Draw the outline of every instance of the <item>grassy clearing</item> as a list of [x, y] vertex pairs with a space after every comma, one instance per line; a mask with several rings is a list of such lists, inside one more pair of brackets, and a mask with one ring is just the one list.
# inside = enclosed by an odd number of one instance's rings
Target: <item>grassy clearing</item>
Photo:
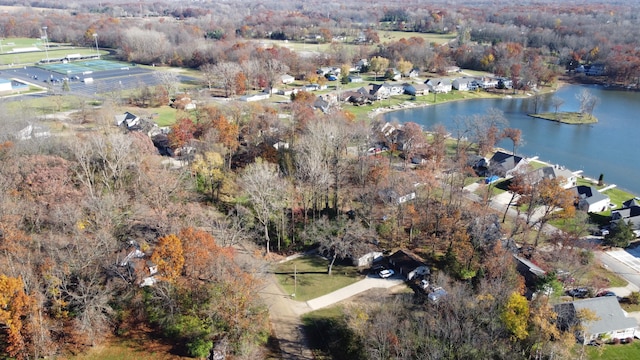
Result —
[[113, 339], [90, 349], [82, 354], [56, 357], [62, 360], [126, 360], [130, 359], [143, 360], [176, 360], [191, 359], [191, 358], [175, 355], [171, 353], [172, 347], [149, 339], [126, 339], [117, 339]]
[[530, 114], [528, 115], [531, 117], [547, 120], [554, 121], [566, 124], [586, 124], [597, 123], [598, 119], [592, 115], [586, 115], [581, 113], [575, 112], [559, 112], [557, 113], [552, 113]]
[[348, 326], [344, 319], [342, 307], [338, 306], [328, 308], [319, 310], [303, 315], [303, 321], [307, 337], [310, 341], [310, 346], [314, 354], [314, 358], [320, 360], [330, 359], [343, 360], [359, 359], [364, 358], [360, 350], [360, 345]]
[[357, 269], [352, 266], [334, 265], [331, 276], [327, 274], [329, 262], [323, 258], [316, 256], [310, 256], [297, 259], [278, 265], [275, 270], [276, 276], [280, 284], [288, 294], [296, 294], [296, 300], [305, 301], [324, 295], [356, 282], [362, 278]]
[[604, 345], [602, 348], [598, 347], [588, 346], [586, 351], [589, 359], [594, 360], [610, 360], [633, 359], [640, 359], [640, 341], [636, 341], [630, 344], [610, 345]]

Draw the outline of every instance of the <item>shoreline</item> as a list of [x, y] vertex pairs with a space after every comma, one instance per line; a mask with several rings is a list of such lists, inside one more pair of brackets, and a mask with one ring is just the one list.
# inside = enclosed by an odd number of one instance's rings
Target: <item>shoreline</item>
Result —
[[[407, 101], [403, 103], [389, 107], [381, 107], [374, 109], [367, 113], [369, 119], [375, 119], [385, 114], [402, 110], [405, 110], [421, 108], [458, 101], [473, 100], [491, 99], [496, 97], [489, 96], [467, 99], [463, 98], [443, 101], [435, 104], [423, 102], [411, 102]], [[546, 90], [539, 93], [543, 94], [554, 93], [563, 87], [569, 85], [580, 85], [584, 83], [562, 76], [564, 77], [559, 78], [556, 84], [545, 89]], [[575, 173], [578, 173], [581, 178], [588, 180], [597, 185], [597, 177], [593, 178], [592, 174], [587, 174], [582, 170], [571, 171]], [[505, 98], [525, 98], [533, 96], [534, 94], [530, 92], [525, 92], [521, 94], [506, 94], [501, 97]], [[608, 186], [614, 185], [616, 189], [625, 193], [629, 194], [632, 198], [636, 196], [635, 192], [615, 184], [604, 183]], [[547, 164], [551, 164], [550, 162], [541, 160], [535, 155], [534, 158], [538, 161]], [[561, 165], [570, 170], [571, 166]], [[551, 121], [546, 119], [539, 119], [545, 121]], [[575, 124], [566, 124], [570, 126]], [[529, 156], [524, 155], [525, 157], [530, 158]]]
[[[433, 104], [425, 102], [415, 102], [405, 101], [404, 103], [397, 105], [380, 107], [373, 109], [366, 114], [369, 119], [375, 119], [381, 115], [397, 111], [427, 107], [459, 101], [477, 100], [498, 98], [509, 99], [527, 98], [535, 95], [531, 92], [525, 92], [521, 94], [502, 94], [502, 95], [490, 93], [495, 96], [491, 96], [472, 98], [466, 98], [447, 100]], [[554, 93], [562, 87], [572, 83], [572, 82], [560, 77], [554, 87], [545, 88], [545, 91], [541, 91], [540, 94]]]

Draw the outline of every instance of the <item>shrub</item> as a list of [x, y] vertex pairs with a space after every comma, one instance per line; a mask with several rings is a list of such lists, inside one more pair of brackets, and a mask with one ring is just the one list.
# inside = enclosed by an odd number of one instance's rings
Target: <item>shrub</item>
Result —
[[640, 303], [640, 292], [632, 292], [628, 297], [629, 303], [636, 305]]
[[634, 339], [633, 337], [628, 337], [625, 339], [625, 343], [633, 343]]
[[613, 344], [617, 345], [621, 343], [621, 340], [618, 338], [614, 338], [612, 342], [612, 344]]

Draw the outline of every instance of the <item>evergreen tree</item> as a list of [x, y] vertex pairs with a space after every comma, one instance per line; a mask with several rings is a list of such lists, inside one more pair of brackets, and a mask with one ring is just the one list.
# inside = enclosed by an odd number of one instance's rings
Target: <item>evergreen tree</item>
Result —
[[605, 236], [604, 241], [607, 245], [625, 248], [625, 247], [629, 246], [631, 240], [635, 238], [631, 223], [623, 221], [619, 221], [616, 225], [612, 227], [611, 232]]

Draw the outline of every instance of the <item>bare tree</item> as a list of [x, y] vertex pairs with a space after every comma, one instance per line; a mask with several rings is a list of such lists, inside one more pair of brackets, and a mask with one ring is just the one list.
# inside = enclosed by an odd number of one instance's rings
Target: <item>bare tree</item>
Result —
[[203, 79], [209, 89], [211, 89], [214, 83], [216, 78], [215, 73], [216, 68], [214, 64], [206, 63], [208, 64], [201, 65], [200, 70], [203, 76]]
[[235, 83], [237, 74], [241, 72], [241, 67], [237, 63], [229, 62], [222, 62], [214, 65], [213, 70], [215, 78], [217, 79], [224, 89], [225, 93], [225, 97], [229, 97], [229, 96], [234, 88]]
[[288, 66], [279, 60], [270, 58], [262, 62], [262, 70], [267, 80], [269, 88], [270, 95], [274, 86], [277, 83], [280, 76], [287, 72], [290, 68]]
[[557, 113], [559, 109], [564, 103], [565, 102], [562, 98], [554, 96], [551, 100], [552, 106], [554, 106], [555, 110], [555, 113]]
[[317, 242], [320, 246], [320, 251], [328, 256], [331, 260], [328, 266], [328, 274], [332, 275], [332, 268], [337, 259], [353, 258], [362, 255], [367, 247], [368, 243], [374, 239], [373, 233], [359, 222], [349, 220], [342, 216], [332, 222], [325, 217], [315, 222], [313, 227], [309, 228], [304, 236], [311, 242]]
[[585, 114], [592, 116], [593, 111], [599, 100], [598, 98], [591, 93], [588, 89], [584, 89], [584, 90], [577, 94], [576, 93], [576, 98], [580, 103], [580, 113]]
[[154, 71], [153, 75], [160, 83], [165, 89], [170, 96], [178, 92], [179, 88], [180, 81], [178, 76], [176, 72], [170, 71]]
[[265, 162], [259, 161], [248, 166], [245, 170], [240, 179], [240, 183], [250, 199], [255, 218], [262, 225], [264, 233], [264, 239], [266, 243], [266, 253], [268, 254], [270, 250], [270, 245], [269, 226], [272, 218], [277, 210], [284, 207], [283, 194], [282, 190], [285, 188], [285, 181], [280, 177], [276, 165]]

